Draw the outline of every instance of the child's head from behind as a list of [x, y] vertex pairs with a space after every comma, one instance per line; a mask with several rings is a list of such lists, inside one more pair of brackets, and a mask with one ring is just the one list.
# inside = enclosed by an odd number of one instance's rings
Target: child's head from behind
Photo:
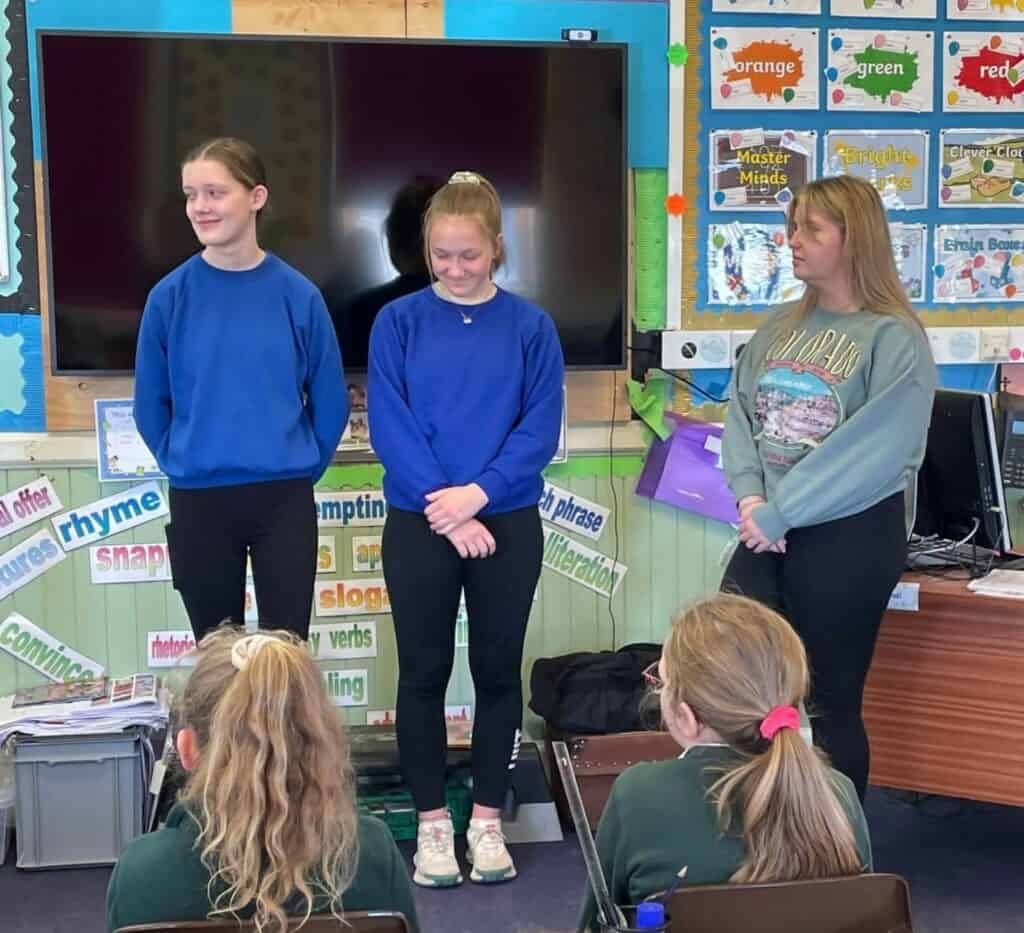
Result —
[[423, 224], [426, 259], [433, 276], [456, 298], [475, 299], [485, 294], [490, 285], [492, 275], [501, 266], [505, 257], [500, 200], [493, 185], [483, 176], [470, 172], [457, 172], [432, 197], [425, 213]]
[[196, 649], [197, 662], [180, 699], [181, 728], [177, 742], [183, 764], [191, 773], [182, 797], [200, 825], [199, 849], [221, 893], [213, 906], [225, 913], [255, 902], [257, 922], [265, 929], [277, 929], [283, 915], [282, 904], [295, 890], [311, 897], [319, 889], [335, 899], [353, 874], [357, 840], [357, 823], [350, 758], [344, 729], [328, 698], [320, 673], [304, 644], [287, 631], [249, 635], [236, 627], [224, 626], [204, 637]]
[[662, 710], [671, 731], [693, 729], [686, 712], [699, 724], [715, 732], [725, 743], [750, 755], [765, 751], [767, 742], [760, 733], [761, 720], [775, 707], [797, 705], [804, 699], [808, 685], [808, 669], [805, 651], [799, 636], [780, 615], [753, 600], [737, 595], [721, 594], [678, 612], [665, 643], [660, 671], [663, 681]]
[[204, 142], [189, 152], [182, 163], [182, 187], [186, 202], [186, 213], [200, 242], [205, 246], [222, 247], [234, 245], [245, 237], [255, 236], [255, 224], [269, 197], [265, 165], [250, 143], [231, 137], [221, 137]]
[[730, 879], [735, 882], [764, 882], [854, 874], [863, 869], [849, 814], [857, 807], [852, 798], [845, 809], [840, 795], [852, 795], [852, 787], [838, 785], [819, 751], [808, 744], [800, 733], [797, 707], [808, 692], [809, 674], [805, 650], [798, 635], [781, 615], [743, 596], [719, 594], [678, 613], [665, 643], [660, 664], [662, 713], [672, 733], [686, 745], [722, 741], [737, 753], [734, 762], [724, 767], [710, 789], [722, 831], [742, 835], [748, 857]]

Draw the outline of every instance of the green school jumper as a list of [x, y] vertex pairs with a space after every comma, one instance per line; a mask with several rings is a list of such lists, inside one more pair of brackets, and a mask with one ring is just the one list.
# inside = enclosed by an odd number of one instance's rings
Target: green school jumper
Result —
[[[107, 892], [107, 925], [109, 931], [136, 924], [207, 919], [212, 904], [206, 889], [211, 877], [194, 846], [200, 828], [181, 803], [173, 807], [163, 828], [137, 838], [125, 848], [114, 869]], [[415, 933], [418, 923], [408, 872], [392, 837], [385, 824], [375, 817], [359, 815], [359, 854], [356, 875], [342, 897], [344, 911], [387, 910], [403, 912]], [[314, 913], [328, 913], [327, 899], [320, 897], [314, 905]], [[298, 901], [292, 913], [301, 913], [302, 905]]]
[[[624, 771], [615, 781], [599, 825], [596, 843], [612, 899], [619, 905], [634, 904], [670, 885], [683, 865], [687, 867], [685, 885], [703, 885], [727, 882], [746, 858], [746, 848], [740, 836], [722, 834], [713, 802], [707, 799], [707, 790], [722, 774], [707, 768], [736, 761], [736, 753], [724, 746], [692, 746], [682, 757], [665, 761], [637, 764]], [[866, 872], [872, 869], [871, 845], [865, 818], [851, 781], [833, 769], [832, 777], [855, 834], [856, 843]], [[596, 904], [588, 883], [579, 928], [596, 929]]]

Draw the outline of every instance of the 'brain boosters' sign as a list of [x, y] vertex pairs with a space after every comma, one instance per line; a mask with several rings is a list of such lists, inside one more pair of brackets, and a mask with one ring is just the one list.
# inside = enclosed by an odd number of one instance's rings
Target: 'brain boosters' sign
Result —
[[739, 28], [712, 28], [710, 57], [712, 74], [711, 91], [712, 109], [761, 109], [767, 104], [779, 109], [818, 109], [818, 31], [813, 29]]
[[380, 526], [384, 524], [387, 512], [387, 504], [381, 490], [370, 490], [363, 492], [315, 492], [315, 499], [318, 522], [321, 527], [341, 527]]
[[997, 111], [1015, 111], [1019, 114], [1024, 113], [1024, 46], [1019, 37], [985, 32], [945, 32], [943, 36], [944, 57], [943, 78], [943, 110], [976, 112]]
[[877, 189], [888, 209], [914, 209], [927, 207], [928, 132], [924, 131], [899, 129], [882, 131], [850, 130], [830, 130], [825, 135], [824, 170], [825, 175], [855, 175], [869, 182]]
[[319, 617], [390, 613], [390, 603], [383, 578], [339, 580], [317, 582], [315, 590], [315, 615]]
[[830, 30], [829, 35], [829, 61], [825, 72], [828, 83], [828, 109], [832, 111], [859, 110], [920, 112], [933, 110], [933, 79], [932, 33], [918, 31]]
[[935, 300], [941, 302], [1024, 301], [1024, 226], [1002, 227], [979, 225], [937, 226], [935, 230]]
[[114, 495], [87, 505], [74, 508], [51, 520], [59, 539], [65, 550], [72, 550], [144, 523], [168, 513], [168, 506], [156, 481], [136, 486]]

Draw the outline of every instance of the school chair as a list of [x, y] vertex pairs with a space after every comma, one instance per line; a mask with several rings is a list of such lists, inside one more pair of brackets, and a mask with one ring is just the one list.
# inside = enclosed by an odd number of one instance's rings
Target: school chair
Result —
[[672, 933], [909, 933], [913, 932], [908, 883], [898, 875], [877, 873], [816, 880], [752, 884], [724, 884], [681, 888], [671, 897], [668, 907]]
[[[356, 911], [345, 913], [343, 922], [328, 914], [312, 915], [302, 927], [302, 933], [408, 933], [409, 929], [404, 913], [389, 911]], [[228, 933], [252, 933], [255, 928], [251, 920], [240, 922], [233, 920], [217, 920], [173, 922], [133, 925], [119, 928], [115, 933]], [[295, 930], [302, 920], [296, 918], [290, 925], [290, 929]]]

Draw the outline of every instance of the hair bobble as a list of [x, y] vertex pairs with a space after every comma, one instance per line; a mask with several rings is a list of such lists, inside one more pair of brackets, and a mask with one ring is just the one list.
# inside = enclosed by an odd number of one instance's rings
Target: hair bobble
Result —
[[468, 171], [455, 171], [448, 180], [448, 184], [466, 184], [481, 185], [481, 179], [476, 173]]
[[789, 729], [798, 730], [800, 724], [799, 713], [795, 706], [788, 705], [774, 707], [764, 718], [761, 722], [759, 730], [762, 737], [770, 742], [781, 729]]
[[233, 645], [231, 651], [231, 660], [234, 667], [239, 671], [244, 671], [252, 659], [268, 644], [279, 640], [272, 636], [261, 634], [251, 634], [238, 639]]

